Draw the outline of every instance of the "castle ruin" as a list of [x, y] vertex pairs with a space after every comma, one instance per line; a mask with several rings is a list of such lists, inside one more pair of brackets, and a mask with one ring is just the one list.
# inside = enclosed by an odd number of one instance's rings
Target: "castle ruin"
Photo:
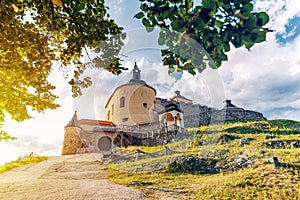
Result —
[[211, 108], [207, 106], [198, 104], [194, 104], [192, 100], [181, 95], [179, 91], [175, 91], [175, 95], [171, 99], [167, 99], [156, 97], [156, 90], [141, 79], [141, 71], [135, 63], [132, 73], [132, 78], [128, 83], [121, 85], [115, 89], [105, 105], [106, 111], [105, 120], [82, 119], [78, 120], [76, 112], [65, 128], [64, 140], [62, 151], [62, 155], [92, 152], [110, 152], [112, 148], [131, 145], [154, 145], [166, 143], [180, 137], [185, 134], [185, 128], [196, 127], [209, 124], [213, 122], [222, 122], [226, 120], [265, 120], [263, 114], [255, 111], [247, 110], [238, 107], [232, 104], [230, 100], [225, 100], [223, 109], [219, 109]]

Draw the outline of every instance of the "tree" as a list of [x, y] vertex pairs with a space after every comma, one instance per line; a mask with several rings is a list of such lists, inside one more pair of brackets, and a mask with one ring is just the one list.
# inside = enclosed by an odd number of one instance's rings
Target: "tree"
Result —
[[[187, 69], [190, 74], [196, 74], [196, 71], [201, 72], [205, 69], [207, 64], [212, 68], [217, 68], [221, 66], [222, 62], [227, 60], [226, 52], [230, 52], [230, 42], [237, 48], [244, 46], [249, 50], [254, 44], [262, 42], [266, 40], [266, 33], [271, 30], [263, 27], [269, 20], [269, 16], [264, 12], [253, 12], [253, 5], [250, 0], [202, 0], [201, 5], [194, 6], [193, 0], [171, 0], [167, 1], [153, 0], [139, 0], [141, 3], [141, 12], [135, 15], [136, 18], [141, 19], [143, 24], [148, 31], [152, 31], [155, 26], [161, 29], [158, 40], [159, 45], [166, 45], [166, 49], [162, 50], [163, 64], [169, 66], [169, 71], [172, 72], [176, 69], [180, 72]], [[193, 44], [195, 42], [201, 45], [206, 52], [195, 49]], [[209, 55], [214, 62], [206, 62]]]
[[[53, 62], [60, 62], [61, 70], [66, 72], [67, 76], [71, 76], [69, 83], [72, 87], [73, 96], [81, 95], [81, 88], [87, 87], [92, 84], [90, 78], [82, 76], [85, 69], [89, 67], [98, 68], [103, 68], [118, 76], [124, 69], [121, 65], [121, 61], [118, 53], [122, 46], [125, 35], [123, 28], [117, 25], [107, 12], [104, 0], [11, 0], [3, 0], [0, 4], [0, 64], [0, 84], [1, 88], [0, 105], [0, 122], [4, 120], [5, 113], [9, 113], [13, 119], [20, 121], [30, 118], [28, 108], [41, 112], [48, 108], [54, 109], [60, 106], [55, 103], [56, 96], [51, 92], [55, 87], [48, 82], [47, 78], [51, 70]], [[217, 65], [208, 62], [209, 66], [215, 68], [221, 66], [222, 61], [227, 60], [226, 52], [230, 51], [230, 42], [236, 47], [245, 46], [248, 50], [256, 43], [265, 41], [266, 35], [270, 30], [262, 27], [268, 22], [269, 18], [265, 12], [253, 12], [253, 5], [250, 0], [203, 0], [200, 5], [194, 5], [192, 0], [139, 0], [141, 4], [141, 11], [134, 16], [142, 22], [148, 31], [152, 31], [156, 26], [161, 29], [158, 40], [159, 45], [165, 45], [166, 49], [162, 50], [163, 64], [168, 66], [170, 72], [175, 70], [180, 71], [186, 70], [193, 74], [205, 70], [208, 55], [212, 58]], [[94, 58], [87, 64], [81, 62], [80, 58], [87, 49], [94, 49], [102, 55]], [[189, 45], [191, 39], [202, 45], [209, 55], [199, 53]], [[71, 64], [75, 68], [70, 68]]]
[[[80, 87], [86, 87], [92, 83], [88, 77], [80, 78], [78, 74], [83, 73], [84, 67], [79, 59], [82, 54], [82, 48], [95, 48], [100, 42], [105, 40], [111, 35], [121, 34], [122, 28], [118, 26], [110, 19], [103, 1], [81, 1], [81, 3], [73, 1], [63, 1], [57, 0], [53, 1], [31, 0], [24, 1], [14, 0], [6, 0], [0, 2], [0, 61], [1, 65], [0, 72], [0, 84], [1, 88], [0, 105], [0, 122], [4, 120], [5, 113], [9, 113], [13, 119], [20, 121], [31, 118], [27, 111], [29, 107], [40, 112], [48, 108], [54, 109], [60, 106], [55, 103], [56, 96], [50, 91], [56, 88], [47, 81], [53, 62], [57, 61], [61, 63], [61, 70], [67, 70], [70, 64], [75, 66], [74, 77], [69, 83], [73, 85], [72, 90], [75, 95], [81, 94]], [[115, 74], [120, 73], [123, 68], [120, 65], [119, 58], [116, 58], [105, 68]]]

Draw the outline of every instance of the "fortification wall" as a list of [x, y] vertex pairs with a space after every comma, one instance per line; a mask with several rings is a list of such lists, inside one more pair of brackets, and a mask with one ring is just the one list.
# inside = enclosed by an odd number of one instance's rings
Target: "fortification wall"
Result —
[[250, 110], [236, 109], [227, 109], [226, 112], [226, 120], [266, 120], [266, 118], [262, 115], [264, 114], [254, 111]]
[[[179, 106], [183, 113], [184, 122], [185, 128], [193, 127], [197, 127], [201, 125], [205, 125], [216, 122], [219, 122], [231, 120], [266, 120], [262, 113], [250, 110], [245, 110], [241, 108], [223, 109], [220, 110], [208, 107], [208, 106], [203, 105], [180, 102], [179, 101]], [[165, 101], [164, 103], [168, 102], [169, 101]]]
[[180, 103], [180, 109], [181, 109], [183, 113], [184, 125], [185, 128], [192, 127], [198, 127], [200, 122], [200, 109], [199, 105], [192, 104], [188, 103]]

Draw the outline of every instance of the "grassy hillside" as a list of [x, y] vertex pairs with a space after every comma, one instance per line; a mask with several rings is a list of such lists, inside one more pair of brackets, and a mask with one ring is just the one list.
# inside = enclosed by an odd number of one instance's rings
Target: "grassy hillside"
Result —
[[[132, 147], [120, 151], [121, 158], [131, 160], [130, 162], [124, 162], [120, 159], [116, 159], [107, 168], [109, 175], [109, 179], [119, 184], [136, 188], [143, 190], [147, 194], [150, 199], [166, 199], [172, 197], [179, 199], [300, 199], [300, 123], [289, 120], [272, 120], [268, 121], [242, 122], [228, 122], [221, 127], [216, 125], [208, 127], [204, 126], [188, 130], [194, 136], [191, 143], [183, 142], [169, 146], [172, 149], [185, 148], [184, 144], [189, 144], [187, 149], [183, 155], [178, 152], [170, 152], [166, 156], [166, 151], [163, 146], [155, 147]], [[136, 160], [136, 153], [133, 151], [138, 148], [147, 153], [142, 155], [144, 159], [139, 158]], [[152, 166], [155, 171], [149, 169], [147, 173], [140, 169], [146, 166]], [[278, 157], [279, 163], [276, 167], [273, 162], [273, 157]]]

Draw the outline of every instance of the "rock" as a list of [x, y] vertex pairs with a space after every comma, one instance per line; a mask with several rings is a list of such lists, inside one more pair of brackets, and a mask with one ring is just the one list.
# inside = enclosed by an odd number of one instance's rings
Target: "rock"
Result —
[[273, 157], [274, 166], [277, 167], [281, 166], [280, 165], [279, 161], [277, 157]]
[[201, 141], [197, 142], [197, 145], [202, 146], [207, 145], [207, 144], [206, 140]]
[[244, 137], [240, 139], [240, 146], [244, 146], [245, 144], [249, 144], [250, 140], [250, 138]]
[[230, 150], [210, 150], [207, 156], [208, 157], [214, 159], [226, 159], [227, 157], [226, 153], [227, 154], [229, 151]]
[[246, 156], [238, 156], [234, 161], [237, 166], [242, 167], [244, 163], [246, 163], [248, 161], [248, 157]]
[[293, 148], [299, 148], [300, 146], [300, 142], [298, 141], [293, 141], [291, 144]]
[[265, 151], [261, 151], [261, 154], [264, 156], [269, 155], [269, 153]]
[[270, 135], [266, 135], [265, 139], [272, 139], [276, 138], [276, 136]]
[[194, 156], [184, 156], [176, 158], [176, 160], [169, 165], [169, 171], [172, 172], [177, 172], [196, 173], [204, 173], [213, 174], [218, 172], [215, 167], [215, 166], [217, 162], [216, 160], [210, 159], [199, 158]]
[[274, 141], [269, 141], [263, 144], [267, 147], [270, 148], [299, 148], [300, 146], [300, 140], [276, 140]]
[[236, 171], [239, 169], [252, 167], [255, 162], [258, 158], [255, 156], [250, 157], [250, 158], [244, 155], [240, 155], [234, 158], [229, 158], [231, 159], [221, 161], [217, 163], [216, 168], [220, 171], [226, 172], [231, 171]]
[[267, 147], [272, 148], [281, 148], [285, 147], [284, 142], [283, 140], [278, 140], [276, 141], [272, 141], [266, 142]]
[[216, 143], [218, 144], [222, 144], [220, 145], [228, 143], [233, 140], [235, 139], [235, 137], [231, 135], [225, 134], [220, 134], [222, 135], [218, 136]]
[[243, 168], [248, 168], [253, 166], [258, 157], [254, 156], [249, 157], [245, 155], [239, 155], [235, 157], [228, 158], [226, 154], [230, 150], [211, 150], [209, 153], [205, 154], [205, 158], [200, 158], [193, 156], [184, 156], [176, 158], [176, 160], [169, 165], [169, 171], [172, 172], [198, 173], [205, 173], [210, 174], [219, 173], [220, 171], [227, 172], [231, 172], [236, 171]]
[[244, 151], [243, 152], [244, 155], [251, 154], [254, 152], [252, 151], [254, 150], [248, 149]]

